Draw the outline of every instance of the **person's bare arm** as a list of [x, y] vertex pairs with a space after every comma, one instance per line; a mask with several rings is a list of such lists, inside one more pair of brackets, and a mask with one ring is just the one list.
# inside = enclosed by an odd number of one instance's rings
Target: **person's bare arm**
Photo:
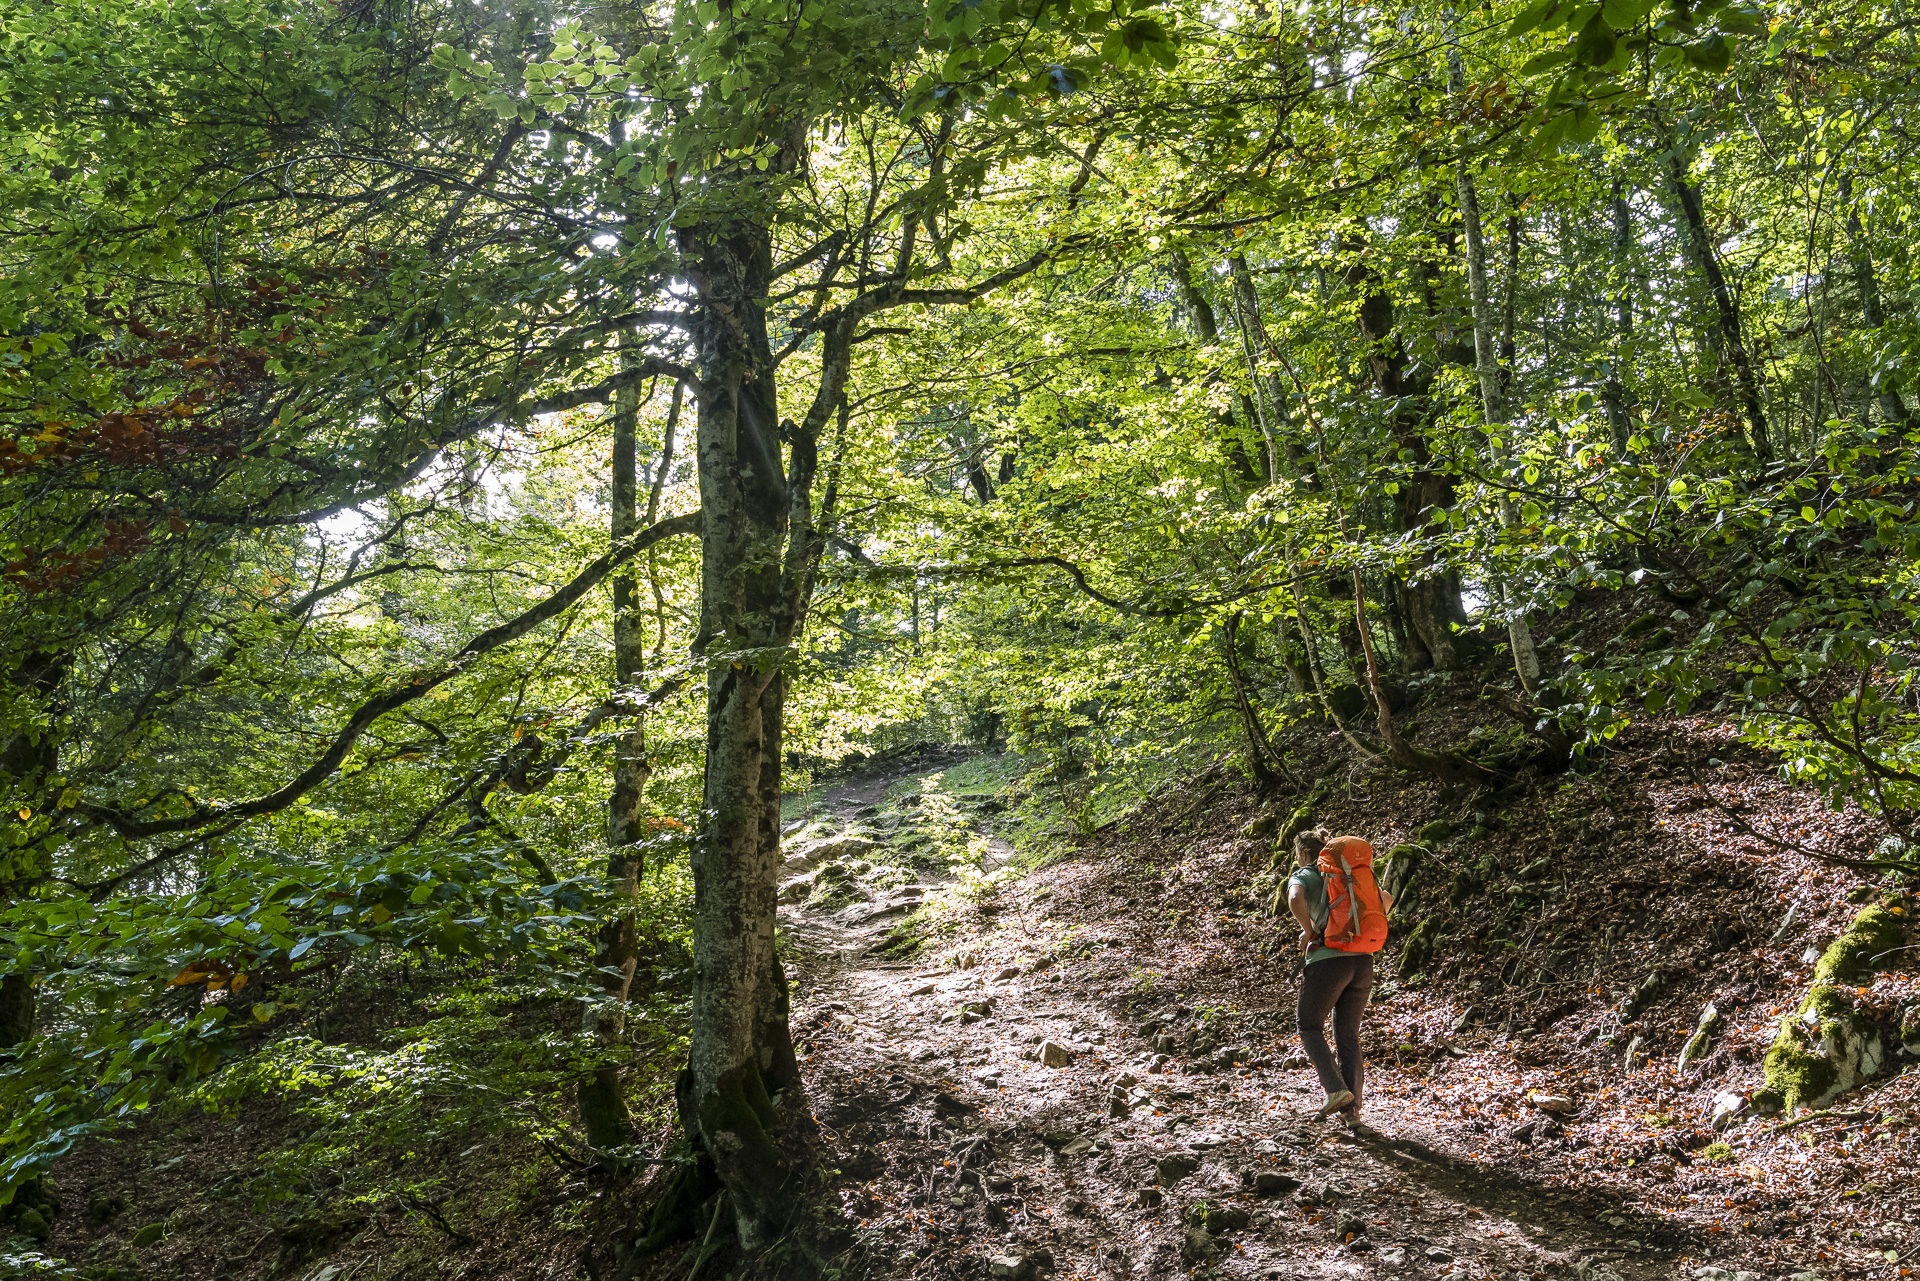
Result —
[[1290, 911], [1301, 927], [1300, 947], [1303, 953], [1310, 950], [1318, 935], [1313, 926], [1305, 893], [1298, 883], [1290, 882], [1288, 894], [1288, 904]]

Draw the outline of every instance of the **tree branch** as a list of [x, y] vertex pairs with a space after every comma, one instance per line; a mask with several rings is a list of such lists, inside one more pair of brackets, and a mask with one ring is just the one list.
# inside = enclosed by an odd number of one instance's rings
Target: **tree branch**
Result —
[[570, 607], [620, 566], [667, 537], [698, 532], [702, 517], [698, 511], [657, 523], [620, 547], [606, 553], [548, 598], [514, 618], [477, 635], [445, 663], [416, 672], [362, 703], [338, 732], [324, 753], [292, 780], [272, 792], [242, 802], [215, 806], [196, 805], [190, 813], [165, 819], [141, 820], [119, 809], [82, 803], [75, 812], [128, 838], [138, 839], [277, 812], [330, 777], [365, 731], [382, 716], [409, 703], [468, 669], [478, 658], [521, 637]]

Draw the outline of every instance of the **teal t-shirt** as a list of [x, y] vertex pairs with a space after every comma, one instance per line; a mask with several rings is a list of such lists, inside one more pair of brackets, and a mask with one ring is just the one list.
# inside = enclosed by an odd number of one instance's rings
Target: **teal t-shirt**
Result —
[[[1289, 878], [1289, 897], [1294, 886], [1298, 886], [1305, 897], [1310, 918], [1316, 931], [1323, 931], [1331, 911], [1322, 875], [1315, 867], [1297, 868]], [[1323, 946], [1309, 950], [1304, 963], [1309, 964], [1326, 959], [1342, 957], [1349, 954], [1337, 949]]]

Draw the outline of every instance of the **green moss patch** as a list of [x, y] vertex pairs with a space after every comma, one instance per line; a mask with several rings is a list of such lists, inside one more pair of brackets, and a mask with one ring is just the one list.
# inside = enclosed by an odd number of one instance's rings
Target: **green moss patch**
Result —
[[1904, 941], [1904, 932], [1900, 920], [1881, 905], [1875, 904], [1860, 912], [1842, 935], [1832, 943], [1814, 967], [1814, 982], [1816, 986], [1832, 984], [1851, 984], [1870, 974], [1872, 957], [1900, 948]]
[[1763, 1061], [1763, 1073], [1769, 1090], [1780, 1099], [1782, 1107], [1790, 1113], [1823, 1097], [1834, 1086], [1834, 1064], [1801, 1042], [1798, 1033], [1789, 1023], [1780, 1030]]
[[1423, 972], [1430, 962], [1439, 931], [1434, 920], [1428, 919], [1420, 922], [1408, 937], [1402, 950], [1397, 971], [1401, 977], [1408, 978]]
[[[1902, 921], [1877, 903], [1862, 910], [1815, 964], [1812, 989], [1796, 1011], [1784, 1018], [1763, 1063], [1768, 1101], [1777, 1100], [1789, 1113], [1802, 1106], [1818, 1106], [1851, 1082], [1842, 1080], [1841, 1068], [1811, 1043], [1813, 1035], [1828, 1046], [1862, 1042], [1872, 1031], [1856, 1027], [1853, 1005], [1839, 989], [1870, 977], [1874, 957], [1904, 945]], [[1868, 1057], [1863, 1070], [1870, 1070], [1873, 1061]]]

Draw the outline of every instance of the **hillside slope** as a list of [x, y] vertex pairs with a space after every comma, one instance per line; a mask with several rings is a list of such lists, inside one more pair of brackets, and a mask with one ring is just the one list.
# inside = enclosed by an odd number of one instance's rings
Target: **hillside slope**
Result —
[[[1904, 919], [1913, 897], [1734, 832], [1719, 806], [1756, 831], [1839, 851], [1873, 849], [1875, 833], [1862, 820], [1818, 812], [1730, 745], [1724, 727], [1687, 720], [1638, 727], [1583, 770], [1544, 782], [1500, 811], [1445, 804], [1438, 788], [1379, 775], [1346, 777], [1311, 813], [1318, 823], [1369, 836], [1379, 849], [1426, 838], [1404, 912], [1425, 925], [1423, 974], [1408, 975], [1404, 943], [1391, 944], [1367, 1027], [1372, 1105], [1358, 1133], [1308, 1120], [1318, 1094], [1290, 1026], [1299, 965], [1265, 907], [1272, 828], [1291, 802], [1266, 803], [1222, 778], [1170, 792], [1054, 865], [986, 894], [944, 928], [924, 967], [843, 970], [804, 1001], [827, 1130], [837, 1145], [847, 1202], [896, 1262], [888, 1275], [986, 1275], [994, 1257], [1051, 1260], [1061, 1275], [1156, 1276], [1211, 1262], [1225, 1275], [1318, 1276], [1400, 1268], [1512, 1278], [1605, 1268], [1625, 1277], [1693, 1276], [1701, 1266], [1831, 1276], [1900, 1276], [1919, 1190], [1920, 1044], [1898, 1044], [1920, 1005], [1912, 949], [1854, 974], [1843, 1000], [1881, 1034], [1879, 1077], [1796, 1121], [1769, 1115], [1762, 1062], [1782, 1020], [1804, 1000], [1814, 967], [1871, 900]], [[1022, 1057], [1043, 1037], [1066, 1049], [1055, 1068]], [[1678, 1066], [1709, 1005], [1708, 1034]]]

